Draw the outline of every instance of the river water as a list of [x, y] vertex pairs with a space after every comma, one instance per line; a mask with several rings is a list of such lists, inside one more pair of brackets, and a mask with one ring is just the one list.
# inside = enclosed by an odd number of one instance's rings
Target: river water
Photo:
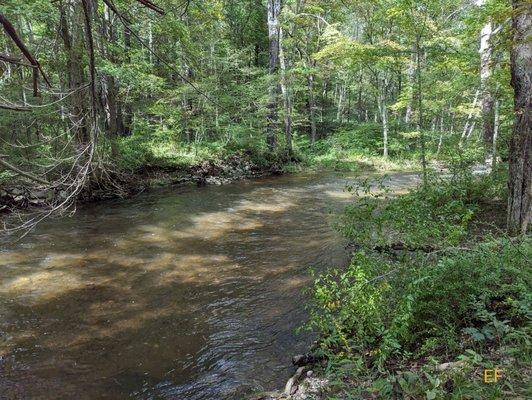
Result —
[[[304, 322], [306, 294], [302, 291], [312, 283], [308, 270], [344, 265], [349, 260], [344, 241], [330, 227], [335, 213], [352, 199], [344, 188], [350, 177], [333, 174], [315, 174], [274, 177], [201, 188], [167, 188], [140, 195], [133, 199], [104, 202], [83, 207], [73, 217], [49, 220], [19, 242], [3, 246], [0, 258], [0, 399], [239, 399], [255, 391], [281, 388], [293, 370], [290, 364], [291, 356], [306, 349], [312, 339], [308, 333], [296, 334], [295, 330]], [[409, 184], [412, 176], [404, 175], [391, 178], [395, 185]]]

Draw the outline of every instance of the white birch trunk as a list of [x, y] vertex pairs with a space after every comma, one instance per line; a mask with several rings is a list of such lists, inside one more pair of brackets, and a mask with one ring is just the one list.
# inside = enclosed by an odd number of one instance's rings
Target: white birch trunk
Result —
[[478, 97], [480, 92], [478, 89], [475, 94], [475, 97], [473, 103], [472, 108], [468, 115], [460, 141], [461, 143], [465, 138], [469, 131], [469, 126], [473, 114], [473, 110], [476, 106], [478, 99]]
[[287, 151], [290, 156], [292, 155], [292, 119], [291, 115], [292, 109], [290, 95], [288, 91], [287, 85], [286, 70], [286, 63], [284, 54], [283, 41], [283, 30], [281, 27], [279, 30], [279, 60], [281, 77], [280, 81], [281, 91], [283, 97], [284, 117], [285, 138]]
[[[480, 69], [481, 91], [481, 102], [482, 124], [481, 133], [488, 153], [491, 149], [494, 132], [493, 120], [494, 112], [494, 104], [492, 92], [489, 86], [489, 80], [491, 75], [492, 47], [490, 42], [493, 31], [492, 22], [488, 21], [483, 27], [480, 34], [480, 47], [479, 51], [480, 55]], [[486, 0], [477, 0], [477, 6], [481, 7], [485, 5]]]
[[385, 79], [379, 92], [378, 106], [381, 116], [382, 125], [383, 133], [383, 157], [388, 159], [388, 112], [386, 102], [386, 85], [387, 83]]

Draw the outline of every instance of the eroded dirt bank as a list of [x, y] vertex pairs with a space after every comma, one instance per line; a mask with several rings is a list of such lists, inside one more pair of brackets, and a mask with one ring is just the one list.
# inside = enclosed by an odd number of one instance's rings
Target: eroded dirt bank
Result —
[[[218, 185], [244, 179], [251, 179], [263, 176], [283, 174], [282, 164], [274, 162], [259, 164], [244, 155], [235, 155], [225, 159], [215, 160], [207, 160], [191, 166], [156, 166], [148, 165], [134, 172], [119, 172], [109, 171], [103, 179], [96, 179], [79, 193], [76, 201], [78, 204], [116, 198], [126, 198], [155, 187], [170, 185], [180, 186], [193, 185]], [[42, 209], [47, 210], [64, 201], [69, 194], [63, 187], [47, 188], [37, 186], [33, 183], [11, 182], [0, 185], [0, 214], [8, 214], [14, 211]]]

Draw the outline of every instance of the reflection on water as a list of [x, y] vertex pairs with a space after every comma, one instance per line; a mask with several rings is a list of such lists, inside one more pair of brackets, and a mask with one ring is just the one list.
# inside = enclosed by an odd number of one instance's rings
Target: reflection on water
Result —
[[[160, 190], [129, 200], [89, 205], [70, 218], [48, 221], [19, 243], [5, 246], [0, 259], [0, 398], [65, 399], [233, 399], [253, 391], [280, 387], [291, 373], [290, 356], [308, 346], [310, 338], [305, 334], [297, 335], [293, 332], [305, 318], [303, 289], [309, 285], [308, 269], [345, 264], [347, 257], [343, 242], [331, 229], [331, 210], [337, 210], [351, 198], [343, 189], [347, 179], [332, 175], [312, 176], [296, 175], [242, 182], [220, 187]], [[400, 184], [411, 182], [410, 175], [392, 178]]]

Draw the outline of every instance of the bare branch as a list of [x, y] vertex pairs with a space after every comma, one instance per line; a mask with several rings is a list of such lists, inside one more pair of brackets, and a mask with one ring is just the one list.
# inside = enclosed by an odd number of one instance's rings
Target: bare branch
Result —
[[8, 62], [8, 63], [25, 66], [28, 67], [32, 68], [34, 67], [30, 64], [23, 62], [21, 58], [6, 54], [0, 54], [0, 61]]
[[149, 0], [136, 0], [140, 3], [146, 7], [162, 15], [166, 14], [165, 13], [163, 9], [153, 3]]

